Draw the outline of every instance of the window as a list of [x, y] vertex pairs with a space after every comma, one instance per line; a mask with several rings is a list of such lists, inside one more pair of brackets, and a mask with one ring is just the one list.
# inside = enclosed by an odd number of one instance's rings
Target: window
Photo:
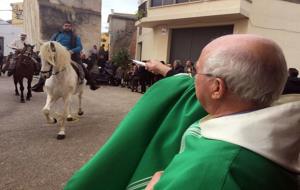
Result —
[[138, 7], [137, 18], [140, 19], [147, 16], [147, 3], [146, 5], [147, 1], [146, 1], [143, 3]]
[[174, 0], [163, 0], [163, 5], [165, 5], [174, 4]]
[[160, 6], [174, 4], [178, 4], [188, 2], [199, 1], [201, 0], [151, 0], [151, 7], [155, 7]]
[[188, 2], [190, 0], [176, 0], [176, 3], [181, 3]]
[[152, 0], [151, 3], [152, 8], [153, 7], [157, 6], [161, 6], [162, 4], [162, 0]]

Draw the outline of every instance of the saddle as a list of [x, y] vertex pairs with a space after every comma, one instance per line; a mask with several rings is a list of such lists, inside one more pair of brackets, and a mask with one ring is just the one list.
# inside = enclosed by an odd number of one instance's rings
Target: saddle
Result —
[[83, 84], [85, 76], [84, 69], [82, 67], [84, 66], [74, 61], [71, 61], [71, 64], [73, 68], [78, 76], [78, 82], [79, 84]]

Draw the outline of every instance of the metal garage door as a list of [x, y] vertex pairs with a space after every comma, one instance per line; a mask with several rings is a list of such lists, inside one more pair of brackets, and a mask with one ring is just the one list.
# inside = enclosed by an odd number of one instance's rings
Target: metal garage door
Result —
[[226, 26], [205, 27], [197, 28], [172, 29], [172, 36], [170, 54], [170, 58], [169, 60], [171, 64], [175, 59], [179, 59], [184, 62], [189, 59], [193, 61], [194, 63], [199, 57], [200, 53], [205, 45], [207, 44], [214, 39], [221, 36], [228, 34], [232, 34], [233, 32], [233, 25], [230, 25]]

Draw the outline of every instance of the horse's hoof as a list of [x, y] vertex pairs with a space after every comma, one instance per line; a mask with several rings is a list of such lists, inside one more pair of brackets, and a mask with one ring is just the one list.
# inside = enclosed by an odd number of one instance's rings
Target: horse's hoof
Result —
[[30, 100], [29, 96], [28, 98], [26, 98], [27, 101], [31, 101]]
[[84, 114], [84, 112], [83, 111], [79, 111], [78, 114], [80, 116]]
[[57, 119], [55, 118], [53, 118], [54, 122], [53, 120], [53, 124], [57, 123]]
[[57, 136], [57, 140], [61, 140], [65, 139], [65, 135], [59, 134]]
[[21, 103], [25, 103], [25, 100], [20, 100]]
[[67, 121], [74, 121], [75, 119], [71, 117], [69, 117], [68, 116]]

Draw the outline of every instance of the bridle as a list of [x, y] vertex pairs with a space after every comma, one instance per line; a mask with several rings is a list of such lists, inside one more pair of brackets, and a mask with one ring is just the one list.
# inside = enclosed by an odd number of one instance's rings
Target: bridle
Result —
[[62, 72], [65, 71], [66, 68], [65, 68], [60, 71], [52, 72], [53, 70], [53, 65], [52, 65], [48, 63], [46, 64], [50, 65], [50, 69], [47, 71], [40, 71], [42, 75], [43, 74], [47, 74], [51, 75], [49, 74], [53, 75], [57, 75]]
[[[40, 71], [41, 74], [48, 74], [52, 73], [53, 67], [53, 66], [49, 64], [50, 65], [50, 69], [47, 71]], [[48, 64], [48, 63], [47, 62], [47, 64]]]

